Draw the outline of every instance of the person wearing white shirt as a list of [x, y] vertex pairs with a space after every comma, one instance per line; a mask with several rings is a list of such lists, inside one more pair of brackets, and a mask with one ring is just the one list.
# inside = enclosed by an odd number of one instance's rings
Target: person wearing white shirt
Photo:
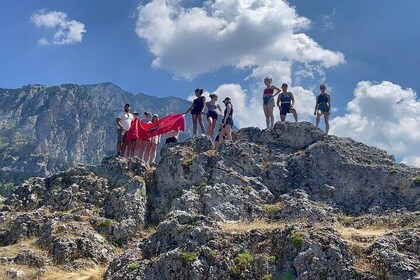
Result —
[[125, 141], [125, 137], [127, 133], [128, 130], [130, 129], [131, 123], [134, 117], [130, 112], [130, 106], [129, 104], [125, 104], [124, 108], [124, 112], [120, 112], [117, 116], [116, 123], [117, 121], [118, 128], [117, 132], [118, 134], [118, 138], [116, 146], [117, 154], [117, 156], [124, 156], [126, 146]]

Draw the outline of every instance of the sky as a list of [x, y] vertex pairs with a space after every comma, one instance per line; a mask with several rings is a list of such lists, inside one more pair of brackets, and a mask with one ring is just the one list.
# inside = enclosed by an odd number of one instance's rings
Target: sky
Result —
[[[122, 1], [100, 0], [0, 0], [0, 88], [17, 88], [29, 84], [57, 85], [66, 83], [87, 84], [111, 82], [132, 93], [143, 93], [160, 97], [171, 96], [192, 100], [194, 88], [203, 88], [206, 94], [217, 93], [220, 99], [231, 96], [235, 110], [234, 120], [238, 127], [256, 126], [265, 127], [262, 105], [263, 78], [268, 76], [272, 77], [274, 86], [289, 83], [289, 91], [294, 93], [300, 121], [315, 122], [313, 111], [320, 84], [325, 83], [332, 100], [333, 111], [330, 117], [330, 133], [339, 136], [348, 136], [358, 141], [384, 149], [396, 156], [397, 161], [420, 167], [420, 113], [418, 68], [420, 39], [420, 0], [356, 0], [352, 1], [336, 0], [218, 0], [206, 1], [182, 0]], [[279, 110], [275, 108], [275, 120], [279, 121]]]

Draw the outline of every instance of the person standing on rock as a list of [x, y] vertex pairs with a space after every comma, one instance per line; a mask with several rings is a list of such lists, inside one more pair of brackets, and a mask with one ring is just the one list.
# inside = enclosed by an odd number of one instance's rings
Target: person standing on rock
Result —
[[231, 130], [233, 126], [233, 107], [231, 103], [231, 99], [227, 96], [223, 101], [226, 107], [224, 113], [224, 117], [222, 123], [222, 128], [219, 134], [219, 145], [223, 142], [225, 135], [227, 140], [232, 140]]
[[319, 125], [321, 115], [324, 115], [325, 128], [327, 135], [329, 131], [329, 118], [331, 106], [331, 99], [330, 95], [326, 93], [326, 86], [323, 84], [321, 84], [320, 89], [321, 93], [319, 94], [317, 98], [315, 107], [314, 114], [316, 117], [316, 127], [320, 126]]
[[[131, 157], [137, 156], [139, 147], [137, 149], [137, 141], [136, 139], [132, 139], [131, 141], [130, 139], [129, 145], [128, 143], [129, 147], [128, 156]], [[132, 122], [137, 119], [138, 119], [139, 115], [138, 111], [133, 113], [133, 118]]]
[[191, 112], [193, 124], [193, 134], [196, 135], [197, 133], [197, 121], [198, 121], [203, 135], [205, 132], [202, 114], [205, 106], [206, 100], [205, 96], [202, 96], [203, 92], [203, 89], [198, 89], [198, 87], [195, 91], [195, 96], [197, 97], [193, 102], [192, 106], [183, 114], [188, 114], [186, 113]]
[[282, 86], [282, 91], [280, 95], [278, 96], [277, 101], [277, 106], [279, 107], [280, 111], [280, 116], [281, 122], [285, 122], [287, 114], [288, 113], [293, 113], [294, 118], [296, 123], [298, 120], [298, 115], [296, 109], [294, 109], [295, 100], [293, 95], [292, 93], [287, 91], [288, 87], [287, 83], [283, 83]]
[[[139, 139], [140, 143], [140, 156], [139, 158], [144, 161], [147, 161], [149, 157], [150, 149], [150, 138], [146, 138], [148, 139]], [[148, 124], [152, 123], [151, 122], [151, 112], [147, 112], [144, 112], [144, 116], [145, 116], [142, 122]]]
[[[150, 138], [150, 149], [149, 158], [146, 158], [146, 161], [149, 162], [154, 165], [155, 163], [157, 147], [160, 142], [161, 136], [162, 135], [157, 135]], [[156, 114], [154, 114], [152, 118], [152, 123], [154, 123], [158, 121], [159, 120], [159, 116]]]
[[222, 111], [222, 110], [219, 104], [217, 103], [218, 97], [216, 94], [210, 94], [210, 101], [206, 102], [207, 112], [207, 117], [208, 125], [207, 130], [207, 134], [212, 140], [214, 137], [214, 133], [218, 118], [218, 114], [217, 109], [218, 109], [221, 115]]
[[117, 116], [116, 120], [118, 127], [117, 131], [118, 135], [118, 139], [116, 145], [117, 156], [124, 156], [126, 147], [125, 141], [125, 137], [131, 125], [131, 123], [134, 117], [133, 116], [130, 112], [130, 105], [125, 103], [124, 107], [124, 111], [119, 113]]
[[[267, 129], [268, 128], [272, 128], [274, 125], [274, 116], [273, 112], [275, 105], [274, 101], [274, 97], [280, 93], [280, 89], [272, 84], [272, 78], [268, 77], [267, 76], [264, 80], [264, 85], [265, 83], [266, 87], [263, 92], [263, 109], [266, 120]], [[275, 93], [273, 92], [276, 91]]]

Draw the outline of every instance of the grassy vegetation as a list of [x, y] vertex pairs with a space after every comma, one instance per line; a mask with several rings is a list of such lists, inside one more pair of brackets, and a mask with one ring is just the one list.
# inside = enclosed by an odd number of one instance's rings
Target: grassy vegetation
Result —
[[140, 185], [144, 185], [145, 183], [145, 181], [143, 177], [141, 176], [136, 175], [133, 179]]
[[98, 227], [101, 228], [107, 228], [111, 227], [114, 223], [114, 221], [110, 219], [106, 219], [102, 220], [100, 223], [99, 221]]
[[391, 171], [390, 169], [388, 173], [391, 174], [389, 175], [396, 174], [398, 173], [398, 170], [395, 169], [391, 169]]
[[182, 252], [180, 255], [181, 260], [183, 264], [196, 261], [198, 258], [198, 257], [197, 253], [193, 252]]
[[274, 279], [272, 274], [270, 273], [266, 274], [264, 274], [261, 279], [262, 280], [273, 280]]
[[228, 232], [244, 232], [256, 229], [284, 229], [287, 225], [287, 223], [283, 222], [268, 222], [264, 220], [256, 220], [252, 221], [244, 221], [232, 223], [230, 222], [222, 224], [221, 225], [222, 230]]
[[267, 213], [271, 214], [275, 214], [275, 213], [280, 211], [284, 208], [284, 204], [282, 203], [278, 203], [274, 204], [265, 204], [264, 203], [263, 208]]
[[130, 270], [134, 270], [138, 269], [139, 265], [135, 263], [130, 263], [132, 264], [128, 264], [130, 265], [128, 266]]
[[213, 251], [215, 250], [211, 251], [210, 251], [208, 256], [211, 261], [215, 261], [217, 258], [217, 251]]
[[235, 257], [235, 264], [242, 270], [243, 270], [249, 267], [251, 264], [253, 260], [253, 258], [252, 254], [248, 251], [247, 250], [240, 253]]
[[299, 247], [303, 244], [303, 240], [304, 234], [300, 232], [297, 232], [293, 233], [290, 237], [291, 243], [292, 241], [293, 246], [298, 247]]

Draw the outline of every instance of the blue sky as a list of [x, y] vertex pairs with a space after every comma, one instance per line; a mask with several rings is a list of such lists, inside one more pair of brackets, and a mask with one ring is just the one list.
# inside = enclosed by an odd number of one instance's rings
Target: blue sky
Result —
[[[420, 106], [417, 96], [420, 89], [420, 81], [417, 77], [419, 54], [420, 1], [363, 0], [351, 1], [321, 0], [295, 0], [287, 2], [279, 0], [216, 0], [212, 1], [172, 0], [135, 1], [85, 0], [65, 1], [0, 0], [0, 34], [2, 41], [0, 52], [0, 88], [17, 88], [23, 85], [37, 83], [51, 85], [66, 83], [89, 84], [104, 82], [113, 82], [125, 90], [135, 93], [141, 92], [161, 97], [170, 95], [190, 99], [194, 89], [199, 87], [222, 96], [231, 95], [237, 108], [235, 119], [239, 126], [255, 125], [263, 127], [265, 123], [261, 107], [262, 80], [266, 75], [273, 76], [273, 84], [289, 83], [291, 92], [295, 92], [300, 119], [314, 122], [313, 107], [320, 82], [326, 83], [333, 100], [334, 113], [331, 117], [331, 133], [341, 136], [349, 136], [359, 141], [385, 149], [407, 163], [420, 167]], [[276, 121], [280, 117], [275, 110]]]

